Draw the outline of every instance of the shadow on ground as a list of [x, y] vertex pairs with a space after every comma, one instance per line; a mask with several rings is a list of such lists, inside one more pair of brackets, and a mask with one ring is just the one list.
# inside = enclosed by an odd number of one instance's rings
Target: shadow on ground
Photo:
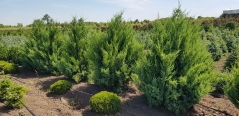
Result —
[[0, 102], [0, 113], [1, 111], [0, 115], [2, 113], [7, 113], [11, 111], [12, 110], [14, 109], [7, 106], [2, 102]]
[[[136, 87], [129, 87], [128, 89], [121, 93], [119, 95], [122, 102], [122, 105], [120, 111], [115, 115], [132, 116], [175, 116], [175, 114], [171, 113], [168, 111], [162, 108], [152, 108], [150, 109], [147, 104], [146, 100], [139, 91], [134, 88]], [[106, 89], [101, 88], [96, 85], [92, 84], [82, 83], [80, 85], [76, 85], [79, 87], [72, 88], [72, 91], [80, 103], [79, 104], [76, 108], [78, 110], [82, 110], [82, 115], [85, 116], [93, 115], [102, 116], [107, 116], [104, 114], [98, 114], [90, 110], [89, 103], [90, 97], [95, 94]]]

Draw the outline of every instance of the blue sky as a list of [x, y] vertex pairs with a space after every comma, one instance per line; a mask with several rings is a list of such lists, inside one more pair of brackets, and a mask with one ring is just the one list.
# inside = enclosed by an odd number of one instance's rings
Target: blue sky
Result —
[[[86, 21], [101, 22], [106, 22], [110, 20], [113, 16], [115, 14], [123, 10], [125, 11], [123, 16], [125, 20], [133, 20], [137, 19], [142, 20], [146, 19], [153, 20], [157, 18], [159, 13], [160, 18], [167, 17], [172, 14], [172, 10], [178, 6], [178, 0], [0, 0], [0, 23], [6, 25], [17, 25], [17, 23], [21, 23], [24, 25], [31, 24], [35, 18], [36, 19], [43, 18], [44, 14], [48, 14], [55, 20], [59, 22], [71, 21], [73, 16], [82, 17], [86, 19]], [[217, 17], [221, 15], [224, 9], [239, 9], [239, 0], [180, 0], [181, 6], [182, 4], [182, 9], [186, 9], [186, 11], [190, 11], [189, 15], [194, 17], [201, 16], [210, 16]]]

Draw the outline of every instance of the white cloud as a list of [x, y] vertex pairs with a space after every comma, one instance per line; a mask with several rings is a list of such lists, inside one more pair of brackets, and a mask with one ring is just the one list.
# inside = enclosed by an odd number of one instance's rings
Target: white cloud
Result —
[[153, 1], [151, 0], [98, 0], [106, 3], [109, 3], [117, 5], [122, 7], [131, 9], [136, 10], [144, 10], [146, 8], [147, 4], [149, 4]]

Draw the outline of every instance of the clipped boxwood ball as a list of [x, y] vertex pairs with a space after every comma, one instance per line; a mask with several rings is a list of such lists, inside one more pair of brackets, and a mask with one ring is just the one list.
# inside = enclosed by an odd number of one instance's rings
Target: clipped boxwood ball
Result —
[[54, 83], [50, 86], [50, 91], [54, 93], [61, 94], [66, 93], [68, 89], [69, 90], [72, 86], [72, 83], [68, 81], [64, 80], [60, 80]]
[[19, 69], [18, 65], [11, 63], [6, 63], [3, 68], [4, 73], [7, 74], [14, 74], [18, 73]]
[[96, 94], [90, 98], [90, 106], [93, 111], [99, 113], [109, 114], [113, 114], [117, 113], [120, 109], [121, 105], [121, 102], [119, 98], [116, 94], [109, 92], [105, 91], [101, 91], [103, 92], [100, 92]]

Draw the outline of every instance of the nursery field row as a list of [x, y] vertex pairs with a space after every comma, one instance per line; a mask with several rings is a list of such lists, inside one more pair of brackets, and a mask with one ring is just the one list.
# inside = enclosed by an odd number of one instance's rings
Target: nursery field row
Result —
[[[147, 101], [149, 107], [156, 107], [161, 106], [178, 115], [185, 113], [196, 104], [205, 96], [214, 91], [228, 96], [228, 97], [236, 107], [239, 107], [238, 98], [238, 87], [239, 79], [238, 75], [239, 47], [239, 30], [235, 25], [237, 23], [231, 23], [223, 27], [204, 27], [198, 23], [192, 23], [195, 19], [188, 18], [186, 14], [181, 10], [179, 5], [179, 8], [175, 9], [172, 16], [163, 22], [159, 19], [152, 23], [153, 27], [146, 31], [140, 31], [133, 28], [131, 23], [126, 22], [122, 17], [123, 13], [121, 12], [115, 15], [107, 25], [106, 30], [87, 28], [83, 18], [78, 19], [74, 16], [67, 28], [60, 29], [58, 23], [53, 20], [36, 19], [29, 29], [29, 33], [25, 36], [0, 36], [0, 60], [8, 61], [4, 65], [2, 69], [4, 73], [8, 73], [6, 69], [13, 70], [13, 67], [17, 65], [29, 70], [33, 71], [38, 74], [64, 75], [69, 81], [58, 81], [50, 86], [50, 91], [59, 94], [63, 94], [72, 87], [72, 82], [78, 83], [83, 82], [93, 83], [115, 93], [101, 92], [90, 99], [90, 106], [92, 110], [98, 113], [111, 114], [118, 112], [121, 102], [117, 95], [128, 89], [129, 84], [133, 83], [143, 94]], [[224, 55], [228, 55], [223, 66], [220, 71], [214, 70], [214, 62], [222, 59]], [[102, 96], [106, 96], [105, 101], [101, 101]], [[118, 107], [111, 106], [113, 101]], [[9, 62], [12, 66], [7, 65]]]

